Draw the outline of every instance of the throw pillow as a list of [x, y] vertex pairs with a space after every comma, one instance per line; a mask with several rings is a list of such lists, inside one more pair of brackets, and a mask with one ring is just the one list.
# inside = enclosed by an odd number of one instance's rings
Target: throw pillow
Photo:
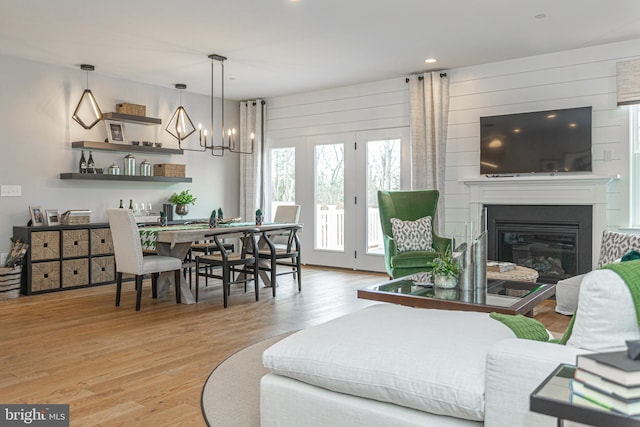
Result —
[[640, 249], [640, 235], [607, 231], [605, 230], [603, 234], [598, 265], [599, 268], [603, 266], [611, 263], [620, 258], [632, 250], [636, 249], [636, 250]]
[[544, 325], [538, 321], [532, 318], [526, 317], [522, 315], [510, 315], [493, 312], [490, 313], [490, 317], [503, 323], [513, 331], [517, 338], [548, 342], [549, 340], [549, 334]]
[[397, 218], [391, 218], [392, 232], [396, 247], [398, 252], [419, 251], [434, 251], [432, 244], [432, 219], [429, 215], [414, 221], [404, 221]]

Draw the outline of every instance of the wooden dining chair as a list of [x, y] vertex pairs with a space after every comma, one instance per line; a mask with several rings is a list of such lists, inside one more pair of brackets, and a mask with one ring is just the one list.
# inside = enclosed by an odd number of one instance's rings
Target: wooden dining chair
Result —
[[[303, 228], [298, 223], [278, 228], [277, 232], [269, 231], [263, 231], [260, 243], [262, 244], [258, 252], [258, 256], [260, 260], [269, 261], [265, 264], [260, 264], [260, 269], [270, 272], [270, 281], [272, 290], [272, 294], [275, 298], [277, 284], [276, 280], [277, 276], [288, 274], [295, 274], [298, 286], [298, 291], [301, 291], [301, 249], [298, 231]], [[278, 244], [274, 243], [274, 237], [281, 241], [285, 240], [285, 244], [280, 243]], [[278, 266], [287, 267], [287, 270], [282, 271], [278, 271]]]
[[152, 281], [152, 290], [153, 298], [157, 297], [157, 281], [160, 272], [174, 271], [176, 303], [180, 303], [180, 276], [182, 265], [182, 260], [173, 257], [156, 255], [144, 256], [138, 227], [131, 209], [107, 209], [107, 214], [112, 236], [115, 257], [117, 286], [115, 306], [120, 306], [123, 273], [135, 275], [136, 303], [136, 311], [140, 311], [143, 276], [150, 273]]
[[[196, 256], [196, 276], [205, 276], [205, 286], [208, 286], [208, 278], [214, 278], [221, 279], [223, 284], [224, 307], [228, 307], [228, 298], [231, 284], [243, 283], [246, 291], [248, 282], [254, 281], [255, 300], [259, 301], [258, 276], [259, 269], [258, 262], [258, 252], [257, 237], [258, 229], [251, 228], [240, 232], [231, 229], [226, 233], [217, 234], [212, 237], [218, 251], [207, 255]], [[240, 240], [242, 247], [239, 253], [232, 252], [226, 248], [223, 239], [236, 237]], [[221, 267], [222, 274], [215, 273], [213, 268], [200, 271], [204, 265], [212, 267]], [[195, 299], [197, 303], [199, 299], [199, 280], [196, 280]], [[238, 278], [234, 277], [237, 272]]]

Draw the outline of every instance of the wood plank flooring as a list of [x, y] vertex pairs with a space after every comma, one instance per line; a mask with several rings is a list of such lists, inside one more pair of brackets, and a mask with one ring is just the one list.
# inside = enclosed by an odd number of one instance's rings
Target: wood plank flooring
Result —
[[[272, 336], [309, 327], [357, 310], [374, 302], [356, 299], [356, 289], [387, 279], [383, 274], [305, 266], [303, 270], [303, 291], [298, 293], [296, 284], [290, 276], [279, 277], [278, 296], [273, 299], [270, 289], [261, 288], [259, 302], [255, 302], [253, 292], [244, 293], [240, 286], [233, 289], [227, 310], [222, 307], [221, 287], [216, 284], [200, 290], [200, 303], [192, 305], [176, 304], [173, 294], [157, 300], [151, 300], [149, 284], [146, 280], [141, 312], [135, 312], [135, 296], [132, 283], [124, 285], [121, 307], [114, 307], [115, 285], [111, 285], [0, 301], [0, 403], [70, 403], [71, 426], [121, 425], [160, 426], [205, 426], [199, 405], [202, 387], [208, 375], [224, 359], [247, 345]], [[553, 313], [553, 300], [538, 307], [536, 318], [551, 330], [563, 331], [570, 318]]]

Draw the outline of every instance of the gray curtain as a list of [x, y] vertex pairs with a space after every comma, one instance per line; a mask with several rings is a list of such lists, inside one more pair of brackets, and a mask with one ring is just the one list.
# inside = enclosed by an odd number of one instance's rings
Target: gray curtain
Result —
[[437, 189], [440, 193], [440, 199], [438, 205], [434, 230], [440, 234], [443, 230], [440, 224], [444, 224], [444, 191], [446, 160], [446, 146], [449, 100], [449, 81], [446, 73], [432, 72], [419, 75], [410, 75], [409, 80], [410, 112], [411, 151], [411, 177], [412, 189]]
[[243, 220], [249, 222], [255, 220], [255, 211], [259, 208], [264, 211], [264, 201], [263, 174], [264, 169], [263, 148], [265, 102], [258, 99], [251, 101], [244, 101], [240, 103], [240, 118], [239, 149], [244, 152], [251, 151], [251, 133], [254, 133], [253, 154], [240, 154], [240, 206], [239, 213]]

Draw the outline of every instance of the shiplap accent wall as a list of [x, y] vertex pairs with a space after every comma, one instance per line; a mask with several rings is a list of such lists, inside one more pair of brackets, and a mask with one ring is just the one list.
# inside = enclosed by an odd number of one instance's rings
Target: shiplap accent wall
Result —
[[460, 236], [464, 233], [464, 223], [478, 220], [470, 217], [469, 205], [470, 187], [460, 180], [466, 177], [479, 177], [479, 157], [480, 117], [494, 115], [585, 106], [593, 106], [592, 136], [593, 148], [593, 173], [600, 175], [620, 175], [621, 179], [608, 185], [607, 196], [607, 229], [614, 229], [628, 225], [629, 209], [629, 117], [627, 107], [617, 107], [616, 102], [616, 62], [640, 56], [640, 42], [632, 41], [586, 48], [471, 67], [449, 70], [450, 82], [450, 103], [445, 194], [446, 231]]
[[[446, 182], [444, 199], [445, 207], [445, 232], [463, 238], [465, 223], [478, 220], [472, 217], [469, 206], [470, 188], [463, 182], [464, 178], [479, 177], [479, 157], [480, 117], [493, 115], [585, 106], [593, 106], [593, 173], [599, 175], [620, 175], [620, 179], [608, 185], [607, 196], [607, 229], [615, 229], [627, 226], [629, 219], [629, 126], [628, 107], [616, 107], [616, 62], [640, 57], [640, 40], [630, 41], [450, 70], [446, 70], [450, 78], [450, 108], [448, 130]], [[267, 103], [267, 145], [287, 140], [302, 144], [307, 136], [409, 126], [408, 88], [402, 75], [398, 78], [270, 99]]]

